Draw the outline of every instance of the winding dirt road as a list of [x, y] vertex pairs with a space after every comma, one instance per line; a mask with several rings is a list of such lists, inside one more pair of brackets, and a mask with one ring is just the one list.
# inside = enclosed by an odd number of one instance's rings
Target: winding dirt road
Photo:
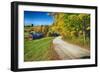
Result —
[[89, 58], [90, 54], [90, 51], [80, 47], [76, 45], [71, 44], [62, 40], [61, 37], [61, 36], [57, 37], [53, 40], [53, 42], [54, 48], [57, 53], [61, 59], [65, 60], [68, 59], [79, 59], [83, 57], [87, 57], [88, 56]]

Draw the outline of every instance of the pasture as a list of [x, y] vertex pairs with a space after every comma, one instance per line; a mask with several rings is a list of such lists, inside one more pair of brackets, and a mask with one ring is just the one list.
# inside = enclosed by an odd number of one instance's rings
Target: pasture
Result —
[[24, 61], [43, 61], [47, 60], [45, 61], [50, 60], [54, 60], [59, 59], [58, 55], [56, 54], [52, 46], [52, 43], [53, 37], [47, 37], [45, 38], [34, 40], [29, 41], [31, 40], [25, 40], [24, 43], [25, 47], [24, 45]]

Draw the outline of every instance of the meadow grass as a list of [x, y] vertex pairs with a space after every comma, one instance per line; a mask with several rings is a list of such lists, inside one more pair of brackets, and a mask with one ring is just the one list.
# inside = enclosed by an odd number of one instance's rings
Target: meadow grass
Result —
[[51, 60], [55, 58], [56, 59], [57, 58], [57, 54], [55, 53], [53, 48], [52, 47], [52, 43], [53, 37], [46, 37], [44, 38], [43, 38], [35, 40], [24, 40], [24, 61], [42, 61], [47, 60], [45, 61], [50, 60]]

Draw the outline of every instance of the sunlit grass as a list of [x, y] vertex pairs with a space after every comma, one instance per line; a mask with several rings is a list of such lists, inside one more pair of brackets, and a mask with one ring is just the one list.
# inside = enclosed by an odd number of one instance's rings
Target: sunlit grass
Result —
[[[44, 38], [35, 40], [25, 40], [24, 43], [24, 61], [41, 61], [48, 60], [52, 59], [52, 54], [54, 50], [52, 50], [51, 46], [53, 38], [54, 37], [48, 37]], [[51, 49], [50, 50], [50, 48], [51, 48]]]

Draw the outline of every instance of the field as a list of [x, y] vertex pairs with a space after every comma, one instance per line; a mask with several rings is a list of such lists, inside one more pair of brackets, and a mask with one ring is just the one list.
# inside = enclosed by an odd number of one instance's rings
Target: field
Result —
[[33, 60], [38, 61], [51, 60], [59, 59], [59, 58], [55, 52], [52, 48], [52, 46], [51, 48], [53, 38], [51, 37], [47, 37], [45, 38], [44, 38], [36, 40], [28, 41], [30, 40], [25, 40], [25, 44], [24, 42], [25, 46], [24, 53], [25, 56], [24, 57], [25, 59], [23, 60], [28, 61], [35, 61]]

